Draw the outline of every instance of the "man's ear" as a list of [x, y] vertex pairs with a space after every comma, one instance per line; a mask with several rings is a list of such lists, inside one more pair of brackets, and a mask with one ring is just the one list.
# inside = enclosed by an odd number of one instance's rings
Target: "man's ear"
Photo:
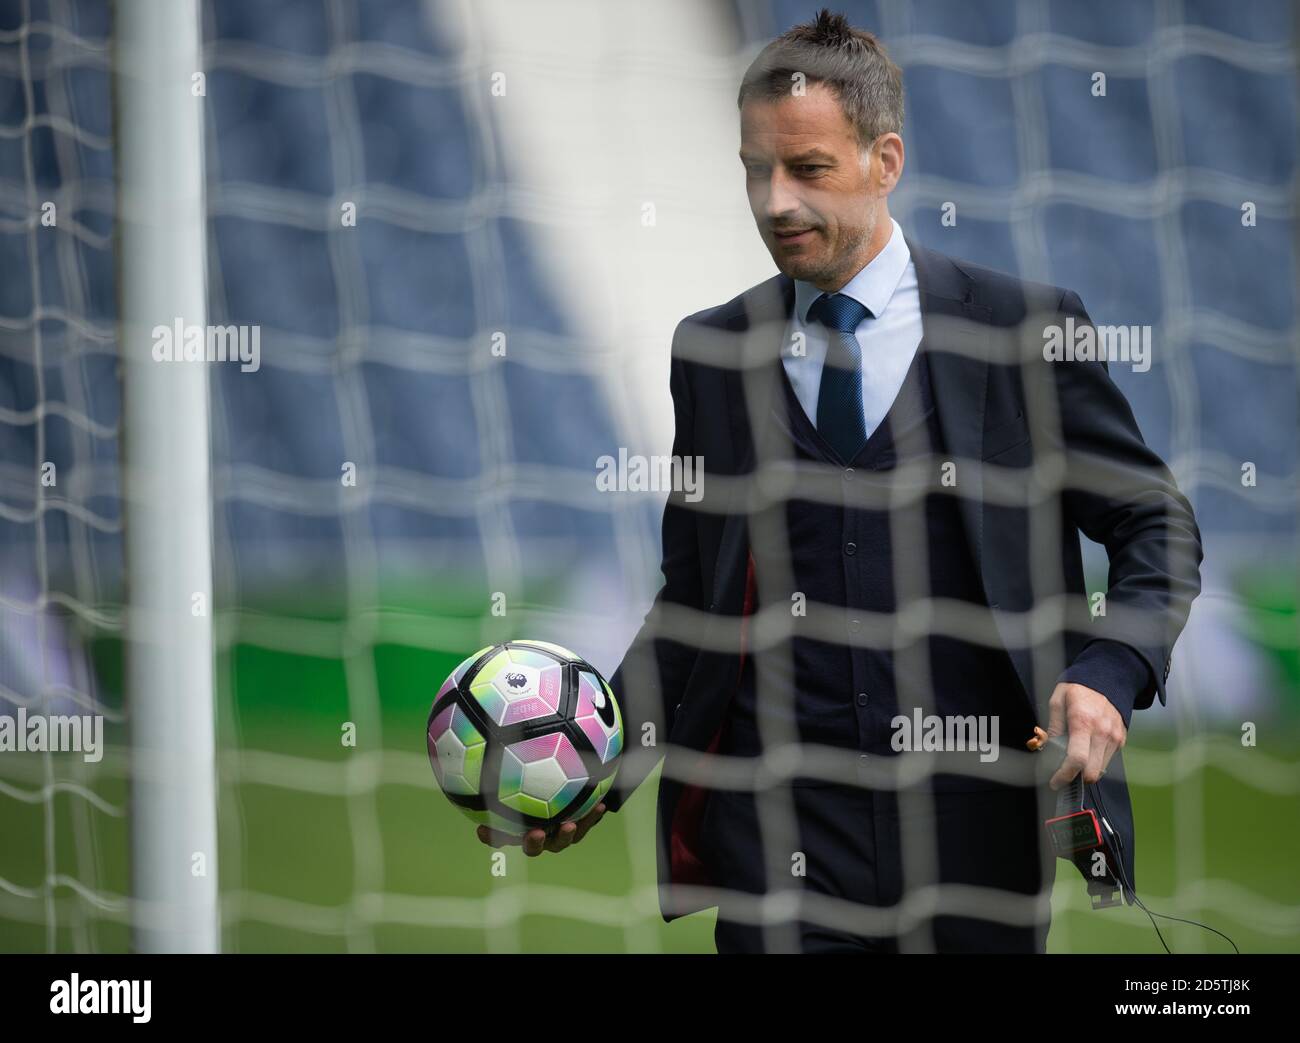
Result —
[[877, 137], [871, 148], [877, 160], [876, 175], [878, 186], [883, 193], [890, 193], [900, 180], [905, 160], [903, 140], [897, 133], [890, 132]]

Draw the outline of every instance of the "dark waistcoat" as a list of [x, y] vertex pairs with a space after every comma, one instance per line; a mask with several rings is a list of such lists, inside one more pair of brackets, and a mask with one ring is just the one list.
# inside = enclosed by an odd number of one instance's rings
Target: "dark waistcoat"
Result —
[[[943, 634], [918, 635], [897, 649], [900, 602], [925, 595], [966, 601], [987, 612], [984, 590], [961, 523], [956, 490], [942, 487], [943, 442], [932, 393], [926, 352], [918, 350], [892, 407], [852, 461], [841, 461], [807, 416], [781, 366], [784, 401], [778, 399], [772, 420], [785, 428], [796, 475], [808, 472], [810, 464], [839, 469], [839, 481], [822, 481], [819, 498], [799, 499], [796, 493], [753, 519], [751, 530], [759, 603], [796, 604], [795, 595], [804, 595], [807, 615], [792, 614], [792, 638], [746, 657], [737, 697], [733, 701], [720, 752], [749, 756], [760, 752], [758, 712], [804, 742], [855, 749], [865, 756], [893, 756], [891, 721], [900, 714], [912, 717], [916, 706], [931, 715], [999, 715], [999, 745], [1022, 749], [1033, 728], [1010, 658], [1002, 648]], [[936, 790], [984, 788], [990, 783], [964, 775], [939, 775]], [[808, 631], [813, 619], [831, 623], [838, 640], [815, 639]], [[868, 638], [869, 617], [890, 627], [884, 636]], [[922, 470], [910, 480], [904, 470], [909, 461]], [[890, 495], [899, 498], [891, 526]], [[1002, 693], [991, 704], [988, 692]]]

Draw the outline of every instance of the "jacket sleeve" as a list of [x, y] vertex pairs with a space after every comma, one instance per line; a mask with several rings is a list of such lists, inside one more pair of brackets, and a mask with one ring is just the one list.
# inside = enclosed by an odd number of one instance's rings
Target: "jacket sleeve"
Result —
[[1121, 715], [1125, 729], [1129, 728], [1132, 713], [1139, 698], [1145, 696], [1150, 704], [1149, 692], [1154, 690], [1151, 670], [1144, 657], [1128, 645], [1108, 639], [1094, 639], [1088, 643], [1071, 665], [1058, 677], [1058, 684], [1081, 684], [1103, 694], [1116, 708]]
[[[662, 524], [662, 571], [664, 582], [610, 683], [624, 715], [625, 742], [622, 763], [613, 786], [603, 800], [608, 810], [617, 811], [662, 757], [673, 713], [699, 653], [699, 649], [659, 635], [666, 619], [678, 608], [702, 609], [701, 576], [695, 511], [681, 499], [680, 491], [672, 491], [665, 506]], [[686, 365], [676, 352], [685, 324], [680, 322], [674, 334], [670, 371], [670, 390], [673, 404], [675, 429], [672, 453], [681, 460], [693, 455], [693, 403]]]
[[[1132, 710], [1149, 707], [1156, 696], [1165, 704], [1165, 686], [1174, 644], [1201, 589], [1199, 566], [1203, 558], [1201, 538], [1191, 504], [1178, 488], [1164, 461], [1145, 444], [1128, 402], [1111, 377], [1105, 360], [1049, 362], [1056, 376], [1065, 458], [1063, 501], [1068, 516], [1089, 538], [1105, 547], [1110, 561], [1104, 613], [1093, 619], [1088, 636], [1127, 645], [1143, 659], [1151, 671], [1135, 693], [1119, 692], [1112, 698], [1127, 723]], [[1078, 295], [1066, 290], [1058, 307], [1062, 319], [1073, 316], [1076, 328], [1091, 321]], [[1094, 647], [1088, 661], [1100, 651]]]

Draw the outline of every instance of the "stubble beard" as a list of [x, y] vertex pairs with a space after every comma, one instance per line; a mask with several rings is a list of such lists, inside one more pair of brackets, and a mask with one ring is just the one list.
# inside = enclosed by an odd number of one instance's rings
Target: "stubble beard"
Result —
[[[792, 279], [818, 284], [834, 284], [842, 287], [862, 266], [856, 259], [860, 256], [864, 246], [872, 240], [878, 220], [877, 210], [874, 205], [869, 208], [866, 223], [859, 227], [848, 242], [841, 242], [835, 255], [819, 265], [802, 258], [786, 258], [784, 266], [778, 261], [778, 267]], [[842, 224], [840, 230], [842, 235], [845, 230]]]

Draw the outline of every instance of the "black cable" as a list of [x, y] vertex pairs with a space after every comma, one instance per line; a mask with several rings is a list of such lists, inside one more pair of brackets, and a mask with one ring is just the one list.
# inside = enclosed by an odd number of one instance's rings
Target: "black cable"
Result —
[[1156, 917], [1176, 922], [1198, 926], [1227, 940], [1234, 950], [1235, 954], [1240, 955], [1240, 950], [1234, 941], [1224, 933], [1201, 922], [1153, 912], [1145, 905], [1129, 882], [1124, 870], [1122, 840], [1119, 835], [1109, 824], [1108, 816], [1097, 784], [1085, 783], [1086, 788], [1091, 791], [1093, 802], [1100, 812], [1106, 829], [1114, 839], [1117, 850], [1113, 852], [1117, 865], [1120, 881], [1142, 910], [1147, 914], [1166, 953], [1173, 954], [1155, 921]]

